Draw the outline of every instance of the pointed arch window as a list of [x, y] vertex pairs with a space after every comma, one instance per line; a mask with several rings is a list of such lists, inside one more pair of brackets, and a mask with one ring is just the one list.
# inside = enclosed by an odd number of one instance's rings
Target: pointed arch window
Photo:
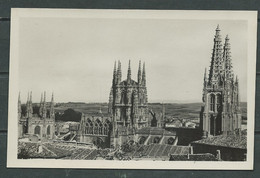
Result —
[[96, 123], [94, 127], [94, 134], [98, 134], [99, 131], [99, 127], [97, 123]]
[[86, 125], [87, 134], [93, 134], [93, 124], [91, 120], [89, 118]]
[[48, 125], [47, 130], [47, 135], [50, 135], [50, 125]]
[[221, 102], [222, 98], [220, 94], [217, 95], [217, 100], [216, 104], [217, 106], [217, 110], [219, 110], [221, 106]]
[[86, 123], [85, 132], [85, 134], [88, 134], [90, 130], [90, 128], [89, 123]]
[[210, 96], [210, 111], [216, 112], [215, 111], [215, 96], [216, 95], [212, 94]]
[[41, 131], [41, 127], [40, 126], [36, 126], [34, 130], [34, 134], [40, 135]]

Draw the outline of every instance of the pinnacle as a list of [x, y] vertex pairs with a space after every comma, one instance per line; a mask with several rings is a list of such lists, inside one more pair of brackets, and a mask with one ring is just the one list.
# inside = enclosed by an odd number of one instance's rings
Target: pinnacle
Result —
[[43, 94], [41, 92], [41, 104], [43, 99]]
[[227, 34], [225, 39], [228, 40], [229, 40], [229, 38], [228, 34]]
[[129, 60], [128, 70], [127, 79], [130, 80], [131, 78], [131, 60]]
[[130, 59], [129, 62], [128, 69], [130, 69], [131, 61]]
[[54, 93], [52, 91], [52, 98], [51, 100], [53, 103], [54, 99]]
[[114, 73], [116, 70], [116, 60], [114, 63]]
[[217, 31], [219, 31], [220, 30], [219, 25], [218, 23], [216, 30]]

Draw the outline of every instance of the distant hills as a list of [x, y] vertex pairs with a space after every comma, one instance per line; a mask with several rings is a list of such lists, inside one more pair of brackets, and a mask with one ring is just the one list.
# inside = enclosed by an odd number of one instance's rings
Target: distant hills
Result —
[[[80, 119], [81, 114], [79, 113], [83, 113], [87, 115], [93, 115], [93, 116], [102, 114], [104, 116], [108, 116], [107, 112], [108, 110], [108, 104], [106, 103], [90, 103], [74, 102], [71, 102], [67, 103], [57, 103], [55, 107], [56, 115], [56, 120], [67, 121], [74, 121], [78, 122]], [[170, 117], [184, 119], [191, 119], [191, 120], [200, 118], [199, 117], [200, 112], [202, 104], [203, 103], [164, 103], [165, 111], [165, 116]], [[149, 103], [148, 106], [153, 112], [157, 113], [161, 113], [162, 111], [163, 105], [160, 103]], [[243, 119], [244, 120], [248, 119], [247, 118], [247, 103], [245, 102], [241, 102], [241, 108]]]

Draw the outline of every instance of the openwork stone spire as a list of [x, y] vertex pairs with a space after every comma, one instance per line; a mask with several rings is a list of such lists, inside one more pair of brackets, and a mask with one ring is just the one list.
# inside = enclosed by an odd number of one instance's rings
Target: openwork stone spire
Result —
[[113, 78], [113, 84], [114, 86], [117, 82], [117, 73], [116, 64], [116, 60], [114, 64]]
[[204, 88], [207, 82], [207, 68], [205, 68], [204, 77]]
[[143, 63], [143, 67], [142, 80], [142, 85], [144, 85], [145, 87], [146, 83], [146, 79], [145, 66], [145, 62]]
[[234, 79], [234, 76], [232, 68], [231, 56], [229, 38], [230, 37], [226, 36], [225, 41], [223, 48], [221, 46], [221, 39], [219, 26], [218, 25], [216, 32], [214, 40], [214, 44], [210, 67], [208, 81], [207, 78], [207, 72], [205, 69], [204, 78], [204, 83], [202, 101], [203, 101], [203, 105], [201, 109], [200, 120], [200, 125], [203, 131], [203, 138], [210, 136], [208, 135], [214, 136], [222, 134], [228, 134], [238, 129], [241, 129], [241, 115], [239, 95], [239, 89], [238, 78]]
[[131, 61], [129, 60], [128, 70], [127, 77], [127, 83], [130, 83], [131, 79]]
[[54, 94], [52, 93], [51, 103], [50, 108], [50, 114], [51, 118], [54, 118], [55, 113], [54, 108]]
[[222, 42], [220, 33], [219, 24], [216, 29], [216, 33], [215, 34], [213, 50], [211, 60], [211, 64], [209, 74], [209, 84], [216, 84], [219, 78], [219, 75], [221, 75], [223, 70], [222, 52]]
[[122, 62], [118, 61], [118, 65], [117, 74], [117, 81], [118, 79], [117, 83], [119, 84], [121, 82], [122, 76], [121, 67], [121, 63]]
[[233, 69], [231, 58], [230, 46], [228, 34], [225, 39], [224, 49], [223, 54], [223, 59], [225, 67], [225, 75], [226, 79], [230, 79], [233, 78], [233, 72], [232, 67]]
[[138, 78], [138, 83], [140, 86], [141, 82], [141, 74], [142, 76], [141, 71], [141, 61], [139, 61], [139, 65], [138, 74], [137, 80]]
[[43, 105], [43, 112], [42, 117], [46, 118], [47, 111], [46, 104], [46, 93], [44, 90], [44, 94]]
[[43, 112], [43, 94], [41, 93], [40, 107], [39, 110], [39, 115], [42, 116]]

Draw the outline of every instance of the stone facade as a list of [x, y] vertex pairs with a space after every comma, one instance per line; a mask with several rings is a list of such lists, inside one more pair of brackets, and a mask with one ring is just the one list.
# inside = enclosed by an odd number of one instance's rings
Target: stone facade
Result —
[[113, 121], [113, 137], [116, 145], [116, 140], [128, 139], [134, 134], [134, 130], [144, 127], [148, 127], [148, 104], [146, 82], [145, 64], [143, 64], [143, 70], [141, 70], [141, 62], [139, 62], [139, 67], [137, 77], [137, 81], [131, 80], [131, 71], [130, 60], [129, 62], [128, 71], [126, 80], [121, 81], [122, 76], [121, 67], [121, 63], [122, 62], [118, 61], [118, 67], [115, 61], [114, 69], [112, 85], [109, 98], [109, 103], [108, 112], [112, 115]]
[[55, 118], [54, 103], [54, 99], [52, 94], [52, 100], [51, 100], [49, 108], [47, 108], [46, 98], [46, 94], [44, 91], [44, 99], [42, 96], [41, 99], [40, 106], [35, 105], [37, 109], [33, 109], [32, 97], [32, 93], [31, 91], [30, 96], [28, 94], [28, 97], [24, 113], [22, 113], [22, 107], [20, 98], [20, 94], [19, 96], [18, 103], [18, 118], [19, 122], [18, 127], [19, 138], [23, 137], [27, 135], [37, 135], [39, 139], [40, 140], [53, 139], [55, 135]]
[[112, 127], [111, 118], [102, 116], [88, 116], [82, 113], [82, 117], [80, 123], [79, 129], [77, 134], [78, 136], [77, 141], [80, 142], [97, 145], [99, 147], [110, 147], [110, 136], [112, 129]]
[[201, 110], [201, 121], [200, 119], [201, 128], [203, 131], [203, 137], [213, 136], [223, 134], [227, 134], [237, 129], [241, 129], [241, 115], [239, 99], [239, 84], [237, 76], [234, 79], [234, 74], [232, 68], [231, 56], [229, 38], [230, 37], [226, 36], [224, 45], [222, 48], [222, 43], [219, 26], [218, 26], [216, 30], [210, 68], [208, 76], [205, 68], [203, 91], [202, 99], [204, 104]]

